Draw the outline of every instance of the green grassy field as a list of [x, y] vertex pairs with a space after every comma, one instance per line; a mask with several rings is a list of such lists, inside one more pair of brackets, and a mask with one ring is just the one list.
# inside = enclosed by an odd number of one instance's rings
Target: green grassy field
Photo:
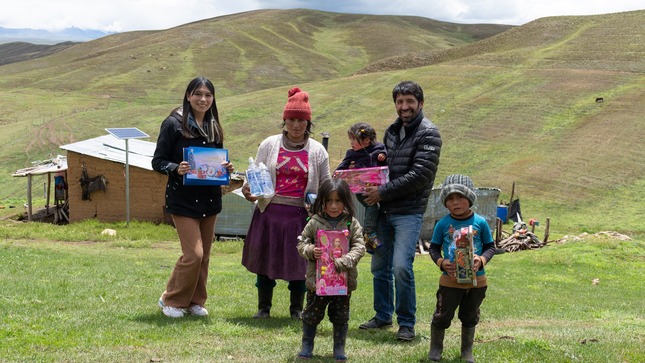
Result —
[[[287, 283], [280, 282], [276, 288], [271, 320], [252, 320], [257, 304], [254, 276], [240, 264], [242, 241], [216, 242], [211, 260], [208, 308], [211, 315], [205, 319], [191, 317], [175, 320], [163, 316], [155, 304], [181, 251], [170, 226], [133, 223], [129, 225], [85, 222], [73, 226], [47, 226], [47, 233], [36, 223], [17, 223], [4, 221], [0, 228], [0, 362], [292, 362], [299, 350], [301, 337], [300, 324], [289, 319]], [[643, 240], [620, 240], [601, 235], [558, 243], [536, 250], [497, 255], [487, 267], [490, 284], [476, 335], [475, 356], [480, 362], [643, 362], [645, 357], [642, 347], [645, 342], [645, 291], [642, 280], [645, 245]], [[358, 325], [372, 317], [370, 259], [367, 254], [359, 265], [359, 289], [353, 294], [347, 352], [351, 362], [427, 362], [430, 326], [439, 272], [427, 255], [417, 257], [415, 264], [418, 307], [417, 339], [410, 343], [396, 342], [396, 328], [375, 332], [358, 330]], [[324, 321], [319, 327], [312, 362], [332, 362], [331, 323]], [[456, 319], [446, 335], [444, 362], [459, 362], [459, 323]], [[101, 236], [104, 227], [118, 230], [117, 237]]]

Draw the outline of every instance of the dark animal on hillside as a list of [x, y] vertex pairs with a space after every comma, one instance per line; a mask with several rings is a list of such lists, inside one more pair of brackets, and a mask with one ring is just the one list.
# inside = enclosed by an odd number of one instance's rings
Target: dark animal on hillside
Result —
[[602, 97], [597, 97], [595, 100], [596, 103], [602, 103], [604, 100], [604, 98]]

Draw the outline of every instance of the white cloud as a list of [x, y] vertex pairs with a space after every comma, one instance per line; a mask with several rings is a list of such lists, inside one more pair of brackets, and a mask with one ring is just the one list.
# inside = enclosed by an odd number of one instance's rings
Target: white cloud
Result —
[[520, 25], [540, 17], [560, 15], [588, 15], [645, 9], [645, 0], [474, 0], [359, 0], [353, 1], [341, 0], [173, 0], [1, 0], [2, 4], [0, 15], [0, 26], [7, 28], [29, 28], [55, 30], [71, 27], [109, 31], [123, 31], [164, 29], [196, 21], [228, 14], [260, 9], [308, 8], [345, 13], [379, 14], [420, 16], [445, 21], [460, 23], [494, 23]]

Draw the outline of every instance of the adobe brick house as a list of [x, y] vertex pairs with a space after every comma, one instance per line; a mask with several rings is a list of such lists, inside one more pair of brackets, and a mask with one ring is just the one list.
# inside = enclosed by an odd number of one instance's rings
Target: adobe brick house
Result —
[[[125, 140], [120, 140], [111, 135], [105, 135], [99, 137], [61, 146], [61, 149], [67, 150], [67, 178], [69, 205], [69, 223], [95, 218], [103, 222], [126, 221], [126, 175]], [[128, 147], [130, 220], [147, 221], [158, 223], [164, 222], [164, 196], [167, 177], [152, 170], [151, 162], [155, 147], [155, 143], [130, 138]], [[102, 175], [107, 182], [104, 190], [96, 190], [90, 193], [88, 200], [83, 200], [83, 189], [81, 183], [84, 167], [89, 178]]]

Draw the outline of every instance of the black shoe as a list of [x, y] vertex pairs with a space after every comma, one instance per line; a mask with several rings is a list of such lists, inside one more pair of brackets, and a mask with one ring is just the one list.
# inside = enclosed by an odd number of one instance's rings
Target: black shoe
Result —
[[387, 322], [381, 321], [374, 317], [367, 322], [360, 325], [359, 328], [362, 329], [377, 329], [389, 327], [393, 326], [391, 321]]
[[410, 341], [414, 340], [415, 336], [415, 332], [414, 327], [412, 327], [400, 326], [397, 335], [397, 339], [403, 341]]

